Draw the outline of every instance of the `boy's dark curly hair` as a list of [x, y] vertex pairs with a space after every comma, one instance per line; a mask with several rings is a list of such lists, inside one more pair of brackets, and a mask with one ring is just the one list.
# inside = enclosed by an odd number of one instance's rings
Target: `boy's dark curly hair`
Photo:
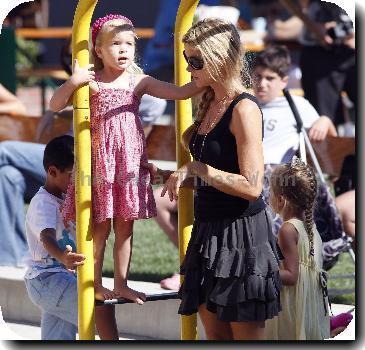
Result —
[[58, 169], [63, 172], [68, 168], [72, 168], [74, 161], [74, 137], [67, 135], [62, 135], [64, 136], [57, 137], [51, 140], [46, 146], [44, 153], [43, 161], [43, 165], [46, 171], [48, 171], [48, 168], [52, 165]]

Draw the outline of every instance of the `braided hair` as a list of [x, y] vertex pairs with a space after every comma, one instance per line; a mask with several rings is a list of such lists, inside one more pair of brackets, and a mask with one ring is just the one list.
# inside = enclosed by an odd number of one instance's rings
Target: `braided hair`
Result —
[[314, 227], [313, 212], [317, 191], [317, 180], [313, 168], [304, 163], [300, 159], [295, 157], [291, 163], [280, 165], [274, 169], [270, 179], [270, 185], [274, 193], [282, 196], [290, 202], [290, 204], [299, 210], [303, 210], [305, 218], [304, 222], [309, 241], [310, 256], [314, 256]]

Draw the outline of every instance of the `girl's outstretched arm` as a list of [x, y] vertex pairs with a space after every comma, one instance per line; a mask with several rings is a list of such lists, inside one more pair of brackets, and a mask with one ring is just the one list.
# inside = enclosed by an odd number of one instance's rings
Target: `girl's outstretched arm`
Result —
[[159, 80], [147, 75], [143, 75], [143, 76], [139, 81], [137, 88], [139, 95], [147, 94], [156, 97], [169, 100], [182, 100], [190, 98], [202, 92], [206, 88], [200, 88], [196, 86], [195, 82], [190, 82], [180, 87], [174, 84], [162, 81]]
[[178, 198], [179, 189], [184, 181], [195, 176], [199, 177], [211, 186], [224, 193], [252, 201], [256, 200], [260, 195], [262, 191], [262, 180], [264, 176], [264, 162], [262, 146], [262, 115], [256, 103], [247, 99], [237, 103], [233, 110], [233, 115], [230, 130], [235, 137], [236, 141], [238, 160], [240, 170], [239, 174], [232, 173], [221, 170], [197, 160], [185, 164], [170, 176], [166, 182], [163, 194], [167, 192], [171, 200]]
[[77, 59], [75, 59], [74, 64], [73, 73], [69, 79], [55, 91], [50, 101], [50, 109], [54, 112], [58, 112], [63, 109], [67, 106], [72, 95], [76, 88], [77, 88], [81, 85], [88, 83], [94, 80], [95, 76], [95, 72], [90, 70], [94, 66], [91, 64], [83, 68], [79, 67]]
[[281, 251], [284, 257], [283, 264], [284, 269], [280, 269], [280, 276], [282, 281], [284, 285], [295, 285], [297, 281], [298, 277], [299, 269], [299, 257], [297, 243], [298, 245], [298, 233], [296, 229], [292, 224], [288, 223], [284, 223], [279, 231], [278, 238], [278, 243]]

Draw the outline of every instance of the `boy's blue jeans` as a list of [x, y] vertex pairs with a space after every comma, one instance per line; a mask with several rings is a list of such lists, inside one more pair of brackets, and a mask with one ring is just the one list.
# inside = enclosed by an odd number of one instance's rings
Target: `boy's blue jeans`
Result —
[[28, 294], [33, 303], [39, 307], [42, 311], [41, 326], [41, 340], [75, 340], [76, 336], [78, 321], [77, 294], [77, 280], [75, 275], [70, 273], [65, 270], [65, 272], [45, 272], [32, 279], [25, 279], [25, 282]]

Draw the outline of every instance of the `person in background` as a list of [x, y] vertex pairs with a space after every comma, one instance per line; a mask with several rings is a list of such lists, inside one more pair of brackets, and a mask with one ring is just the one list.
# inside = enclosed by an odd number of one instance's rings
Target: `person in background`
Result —
[[[176, 201], [170, 201], [167, 196], [161, 197], [161, 193], [164, 187], [160, 187], [154, 190], [154, 195], [156, 203], [157, 215], [155, 218], [155, 220], [160, 227], [167, 236], [169, 238], [176, 248], [178, 248], [178, 209]], [[160, 286], [164, 289], [177, 291], [180, 286], [180, 276], [177, 272], [172, 275], [160, 281]]]
[[344, 228], [344, 232], [350, 237], [352, 238], [353, 242], [353, 249], [355, 245], [355, 237], [356, 229], [355, 227], [356, 223], [355, 214], [356, 216], [355, 195], [355, 190], [351, 190], [346, 192], [345, 192], [336, 197], [335, 202], [336, 200], [336, 205], [339, 211]]
[[[264, 196], [267, 203], [269, 199], [269, 179], [272, 171], [280, 164], [290, 162], [299, 147], [299, 137], [293, 113], [286, 99], [282, 94], [282, 90], [288, 85], [288, 72], [290, 64], [290, 58], [287, 47], [275, 45], [267, 48], [256, 57], [252, 69], [254, 93], [258, 100], [264, 116], [265, 134], [263, 142], [265, 167], [264, 190]], [[322, 142], [328, 135], [337, 136], [336, 129], [330, 118], [324, 115], [320, 116], [313, 106], [304, 97], [292, 95], [292, 97], [303, 121], [304, 126], [308, 131], [308, 135], [311, 142]], [[321, 204], [316, 207], [314, 215], [315, 221], [322, 238], [328, 233], [336, 233], [341, 236], [342, 227], [340, 219], [337, 214], [334, 201], [328, 194], [324, 186], [320, 186], [319, 195], [316, 200]], [[274, 222], [274, 232], [276, 236], [282, 223], [280, 217], [271, 211]]]
[[327, 115], [336, 126], [344, 122], [344, 106], [341, 94], [344, 90], [355, 107], [357, 103], [357, 90], [355, 36], [353, 24], [350, 18], [344, 10], [334, 3], [318, 0], [302, 0], [298, 6], [290, 0], [280, 0], [283, 5], [296, 16], [302, 20], [304, 24], [302, 36], [300, 41], [302, 45], [300, 64], [302, 75], [302, 85], [305, 96], [321, 115]]
[[[265, 5], [264, 16], [267, 21], [267, 34], [265, 40], [269, 43], [273, 41], [298, 41], [301, 35], [303, 28], [303, 24], [302, 20], [298, 17], [294, 15], [284, 6], [283, 6], [279, 0], [275, 0]], [[299, 5], [300, 0], [295, 0], [291, 1]]]

